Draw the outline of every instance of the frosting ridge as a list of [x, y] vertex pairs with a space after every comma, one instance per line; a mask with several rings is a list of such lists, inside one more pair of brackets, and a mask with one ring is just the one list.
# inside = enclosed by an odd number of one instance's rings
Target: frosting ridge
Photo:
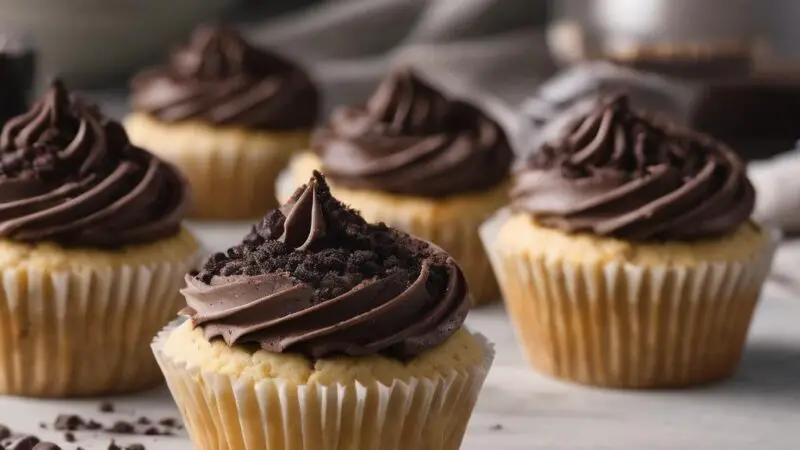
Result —
[[135, 110], [145, 112], [165, 122], [200, 120], [214, 125], [243, 127], [271, 131], [307, 130], [315, 124], [319, 107], [319, 92], [306, 73], [298, 66], [281, 56], [254, 48], [234, 29], [220, 25], [198, 27], [191, 36], [188, 43], [176, 48], [165, 65], [145, 70], [132, 80], [132, 103]]
[[315, 358], [339, 354], [356, 355], [380, 354], [401, 359], [413, 357], [444, 342], [461, 326], [467, 313], [468, 295], [464, 276], [454, 260], [439, 248], [381, 224], [371, 225], [333, 198], [323, 177], [316, 172], [314, 178], [299, 190], [283, 208], [271, 211], [238, 246], [213, 256], [198, 274], [186, 278], [187, 287], [182, 291], [188, 302], [184, 311], [209, 339], [222, 338], [229, 345], [255, 344], [271, 352], [296, 352]]
[[495, 186], [507, 178], [513, 154], [503, 129], [493, 120], [467, 102], [448, 98], [408, 68], [399, 68], [389, 74], [381, 83], [365, 105], [341, 107], [334, 111], [329, 124], [314, 136], [312, 146], [321, 158], [324, 172], [337, 185], [360, 189], [373, 189], [391, 193], [432, 197], [439, 197], [486, 189]]
[[731, 233], [748, 220], [754, 207], [755, 191], [746, 174], [744, 163], [733, 150], [705, 135], [656, 120], [631, 108], [625, 95], [602, 99], [593, 110], [573, 122], [562, 138], [544, 145], [516, 171], [511, 195], [513, 208], [531, 213], [541, 224], [573, 232], [589, 232], [600, 235], [633, 240], [691, 240], [716, 237]]
[[45, 94], [28, 112], [9, 121], [4, 128], [0, 141], [0, 236], [26, 242], [54, 241], [67, 246], [110, 247], [149, 242], [177, 234], [186, 209], [188, 191], [185, 182], [173, 168], [146, 151], [132, 145], [121, 125], [104, 117], [96, 106], [70, 92], [56, 79]]

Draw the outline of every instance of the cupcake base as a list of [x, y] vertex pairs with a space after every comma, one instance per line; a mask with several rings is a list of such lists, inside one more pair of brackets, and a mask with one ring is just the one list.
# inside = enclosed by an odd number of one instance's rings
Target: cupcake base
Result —
[[[405, 365], [395, 362], [391, 365], [377, 356], [364, 359], [342, 358], [317, 361], [309, 373], [309, 361], [300, 356], [268, 354], [262, 351], [248, 356], [242, 349], [231, 349], [221, 342], [207, 343], [200, 331], [176, 322], [166, 328], [154, 341], [153, 349], [181, 412], [195, 448], [202, 450], [332, 450], [346, 448], [353, 450], [427, 449], [455, 450], [459, 448], [478, 394], [492, 361], [493, 351], [485, 342], [463, 331], [439, 348]], [[173, 354], [179, 351], [195, 354], [184, 359]]]
[[[459, 195], [440, 199], [434, 199], [390, 194], [372, 191], [348, 189], [329, 183], [334, 195], [344, 203], [358, 209], [363, 217], [370, 222], [382, 222], [440, 246], [458, 262], [466, 277], [472, 297], [472, 306], [479, 306], [500, 300], [500, 292], [488, 259], [481, 245], [477, 230], [485, 219], [507, 202], [507, 184], [502, 184], [484, 193]], [[313, 154], [306, 152], [295, 157], [287, 170], [279, 178], [276, 189], [279, 200], [284, 201], [290, 197], [295, 189], [307, 181], [313, 170], [320, 170], [320, 161]]]
[[762, 284], [768, 272], [775, 246], [767, 233], [749, 224], [727, 239], [695, 244], [634, 244], [582, 235], [572, 236], [539, 226], [528, 217], [503, 211], [483, 226], [482, 236], [501, 284], [508, 310], [520, 344], [535, 368], [554, 377], [587, 385], [629, 389], [689, 387], [729, 377], [738, 366]]
[[185, 272], [191, 269], [196, 259], [197, 244], [189, 232], [183, 231], [179, 236], [151, 244], [106, 252], [96, 251], [66, 250], [50, 244], [31, 245], [0, 241], [0, 394], [33, 397], [81, 397], [132, 392], [155, 386], [164, 381], [148, 349], [151, 336], [179, 310], [182, 300], [178, 292]]
[[196, 122], [173, 124], [163, 123], [143, 113], [134, 113], [126, 119], [125, 126], [133, 143], [150, 151], [179, 168], [188, 180], [193, 192], [193, 207], [190, 214], [192, 218], [226, 220], [249, 219], [260, 217], [267, 211], [278, 206], [275, 191], [275, 180], [296, 150], [307, 148], [309, 138], [309, 132], [295, 132], [267, 133], [234, 128], [219, 128]]

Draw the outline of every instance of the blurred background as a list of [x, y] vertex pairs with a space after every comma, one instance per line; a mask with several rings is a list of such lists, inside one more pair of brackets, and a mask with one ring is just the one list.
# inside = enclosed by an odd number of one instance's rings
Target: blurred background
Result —
[[[800, 114], [800, 2], [791, 0], [273, 0], [0, 0], [0, 30], [22, 33], [38, 52], [39, 83], [51, 74], [61, 74], [72, 87], [89, 91], [119, 117], [126, 111], [126, 82], [134, 72], [162, 59], [172, 45], [183, 40], [198, 23], [223, 20], [239, 26], [253, 42], [279, 51], [305, 64], [325, 92], [325, 107], [362, 100], [392, 63], [409, 61], [447, 79], [447, 87], [497, 105], [498, 115], [514, 110], [560, 69], [596, 59], [608, 59], [691, 83], [693, 104], [700, 98], [701, 118], [687, 117], [688, 121], [732, 141], [738, 140], [750, 157], [751, 137], [775, 139], [766, 151], [760, 143], [754, 157], [769, 156], [795, 141], [793, 117]], [[763, 116], [766, 103], [772, 103], [766, 114], [785, 118], [770, 122], [749, 120], [751, 116]], [[720, 98], [735, 98], [736, 108], [720, 107]], [[685, 59], [686, 52], [702, 57]]]

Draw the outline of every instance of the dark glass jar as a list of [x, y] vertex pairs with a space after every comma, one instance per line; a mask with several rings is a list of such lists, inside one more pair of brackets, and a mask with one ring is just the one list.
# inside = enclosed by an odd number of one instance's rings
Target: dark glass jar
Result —
[[8, 35], [0, 35], [0, 125], [4, 124], [9, 119], [26, 111], [29, 103], [36, 76], [36, 54], [30, 44], [24, 39], [18, 36]]

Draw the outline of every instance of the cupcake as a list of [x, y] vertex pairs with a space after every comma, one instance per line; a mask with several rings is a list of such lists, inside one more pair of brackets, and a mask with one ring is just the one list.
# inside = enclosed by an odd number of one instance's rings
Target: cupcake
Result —
[[330, 181], [333, 192], [344, 202], [360, 210], [366, 220], [383, 222], [441, 246], [462, 266], [475, 301], [480, 303], [499, 299], [499, 291], [477, 233], [478, 226], [491, 214], [507, 202], [507, 181], [513, 154], [503, 129], [494, 121], [468, 102], [448, 98], [408, 68], [401, 68], [389, 74], [365, 105], [340, 108], [334, 112], [328, 125], [317, 132], [313, 140], [313, 152], [306, 152], [292, 161], [282, 193], [283, 199], [314, 170], [320, 168]]
[[562, 138], [544, 146], [516, 170], [510, 206], [485, 223], [481, 231], [521, 345], [536, 368], [555, 377], [589, 385], [624, 388], [684, 387], [721, 379], [731, 375], [738, 365], [760, 289], [769, 269], [775, 242], [771, 233], [750, 220], [755, 194], [742, 162], [733, 150], [703, 134], [660, 122], [630, 108], [625, 96], [600, 100], [594, 110], [576, 120]]
[[132, 80], [132, 105], [134, 112], [124, 123], [132, 140], [177, 166], [189, 180], [195, 198], [192, 217], [208, 219], [243, 219], [259, 217], [267, 210], [277, 206], [274, 188], [276, 178], [294, 151], [308, 147], [309, 133], [318, 116], [319, 98], [317, 89], [303, 70], [283, 57], [254, 48], [235, 31], [224, 26], [202, 26], [192, 34], [189, 43], [174, 50], [166, 65], [142, 72]]
[[239, 245], [211, 257], [200, 272], [186, 277], [186, 321], [171, 324], [153, 341], [154, 352], [182, 414], [195, 448], [202, 450], [349, 448], [354, 449], [458, 449], [478, 394], [494, 354], [484, 340], [461, 327], [468, 310], [468, 289], [459, 265], [440, 248], [382, 224], [370, 224], [333, 197], [323, 177], [316, 171], [309, 183], [299, 188], [284, 206], [269, 213]]
[[97, 107], [68, 92], [57, 80], [30, 111], [7, 122], [0, 139], [0, 318], [0, 394], [45, 397], [87, 396], [135, 391], [164, 381], [147, 348], [152, 335], [180, 309], [179, 289], [183, 273], [190, 268], [198, 248], [195, 239], [181, 226], [187, 199], [187, 187], [177, 172], [148, 152], [130, 144], [122, 126], [102, 116]]

